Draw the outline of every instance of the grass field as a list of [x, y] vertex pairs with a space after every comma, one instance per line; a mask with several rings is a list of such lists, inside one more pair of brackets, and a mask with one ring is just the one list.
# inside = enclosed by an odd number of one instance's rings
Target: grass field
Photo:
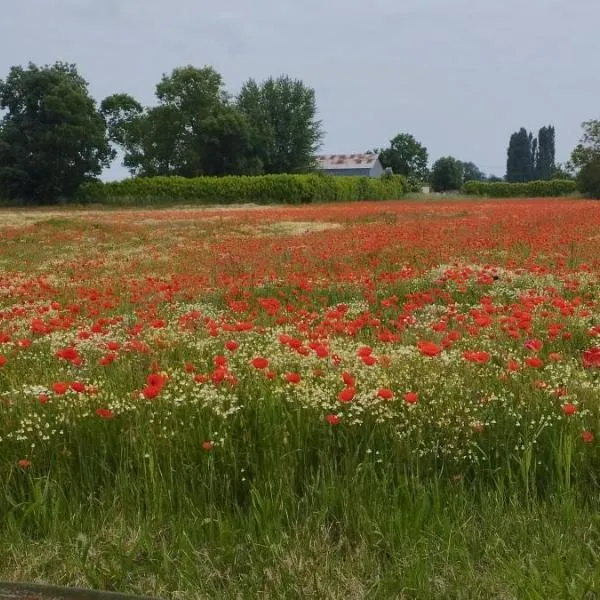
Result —
[[390, 202], [298, 207], [97, 211], [0, 211], [0, 579], [44, 582], [148, 594], [172, 599], [556, 599], [600, 598], [600, 205], [576, 199], [574, 200]]

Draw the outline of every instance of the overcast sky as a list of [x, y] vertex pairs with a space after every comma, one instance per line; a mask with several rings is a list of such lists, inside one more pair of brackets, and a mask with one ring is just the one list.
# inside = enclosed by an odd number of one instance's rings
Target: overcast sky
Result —
[[[600, 118], [600, 77], [598, 73], [600, 0], [296, 0], [167, 0], [7, 0], [0, 21], [0, 77], [4, 77], [11, 65], [32, 61], [41, 64], [62, 60], [76, 63], [98, 101], [115, 92], [128, 92], [145, 104], [153, 103], [154, 87], [163, 73], [181, 65], [214, 66], [223, 76], [229, 91], [236, 93], [246, 78], [260, 79], [284, 73], [301, 79], [316, 90], [319, 113], [325, 129], [323, 152], [352, 153], [384, 145], [398, 132], [410, 132], [428, 148], [431, 161], [448, 154], [477, 163], [485, 172], [504, 175], [509, 133], [523, 126], [536, 131], [546, 123], [557, 126], [557, 159], [564, 162], [580, 136], [580, 123], [587, 118]], [[124, 176], [124, 169], [116, 164], [107, 175], [111, 178]]]

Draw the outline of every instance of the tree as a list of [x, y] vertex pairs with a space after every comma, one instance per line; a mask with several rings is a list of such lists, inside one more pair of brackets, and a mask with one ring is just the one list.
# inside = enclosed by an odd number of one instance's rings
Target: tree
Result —
[[507, 167], [506, 180], [509, 182], [525, 182], [530, 181], [534, 178], [535, 156], [537, 141], [534, 145], [533, 136], [525, 128], [521, 128], [519, 132], [513, 133], [510, 139], [507, 155]]
[[432, 172], [431, 182], [434, 191], [439, 192], [454, 190], [458, 190], [462, 187], [463, 181], [463, 164], [458, 160], [452, 157], [445, 157], [440, 159], [433, 165]]
[[600, 157], [596, 157], [582, 167], [577, 176], [577, 189], [586, 196], [593, 198], [600, 199]]
[[78, 73], [75, 65], [58, 62], [51, 66], [39, 67], [31, 63], [25, 68], [18, 66], [12, 67], [7, 78], [0, 82], [0, 109], [7, 111], [0, 123], [0, 195], [40, 202], [53, 202], [60, 198], [71, 198], [82, 183], [99, 175], [104, 167], [108, 166], [113, 156], [106, 134], [106, 125], [88, 91], [88, 84]]
[[552, 172], [551, 179], [558, 180], [574, 180], [574, 175], [572, 170], [568, 164], [557, 163], [554, 168]]
[[290, 173], [306, 171], [315, 166], [315, 154], [319, 147], [323, 136], [321, 123], [316, 117], [317, 110], [314, 90], [306, 86], [302, 81], [292, 79], [287, 76], [281, 76], [276, 79], [270, 78], [260, 84], [251, 78], [244, 84], [237, 99], [237, 106], [246, 117], [249, 122], [253, 153], [261, 162], [266, 173]]
[[596, 159], [600, 157], [600, 120], [590, 120], [581, 124], [584, 132], [580, 142], [573, 151], [570, 160], [570, 168], [574, 170], [579, 170]]
[[555, 129], [552, 125], [547, 127], [543, 127], [539, 130], [537, 142], [537, 151], [535, 155], [535, 178], [539, 180], [547, 180], [551, 179], [556, 166], [555, 161], [556, 154], [555, 149]]
[[144, 109], [135, 99], [125, 94], [118, 94], [108, 97], [102, 102], [101, 111], [107, 122], [111, 141], [122, 148], [125, 154], [124, 164], [132, 174], [141, 176], [174, 175], [189, 177], [208, 175], [240, 174], [260, 171], [260, 162], [251, 156], [252, 152], [250, 127], [247, 119], [234, 105], [224, 88], [221, 76], [211, 67], [198, 68], [188, 66], [174, 69], [170, 75], [164, 75], [156, 87], [157, 106]]
[[472, 162], [462, 162], [461, 164], [463, 168], [463, 182], [472, 181], [484, 181], [486, 178], [485, 174]]
[[427, 180], [428, 174], [428, 150], [414, 138], [411, 134], [406, 133], [402, 133], [397, 135], [391, 140], [388, 148], [375, 150], [379, 155], [380, 160], [384, 168], [391, 168], [395, 174], [399, 174], [423, 181]]

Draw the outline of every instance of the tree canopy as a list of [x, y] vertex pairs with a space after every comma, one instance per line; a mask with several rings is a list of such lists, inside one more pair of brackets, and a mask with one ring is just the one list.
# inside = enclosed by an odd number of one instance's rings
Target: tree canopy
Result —
[[408, 133], [400, 133], [390, 140], [390, 145], [386, 148], [374, 150], [379, 154], [380, 160], [384, 168], [391, 168], [395, 174], [399, 174], [422, 181], [426, 180], [428, 176], [428, 152], [426, 147], [416, 140], [414, 136]]
[[18, 66], [12, 67], [6, 79], [0, 81], [0, 108], [6, 112], [0, 122], [0, 196], [25, 199], [43, 203], [73, 196], [82, 183], [100, 174], [114, 156], [106, 135], [106, 125], [88, 91], [88, 86], [74, 65], [58, 62], [50, 66], [39, 67], [32, 63], [26, 68]]
[[507, 164], [506, 181], [511, 182], [526, 182], [534, 180], [547, 180], [551, 179], [555, 170], [555, 129], [552, 125], [540, 129], [537, 137], [523, 128], [511, 135], [507, 152]]
[[435, 162], [432, 168], [431, 182], [434, 191], [439, 192], [458, 190], [462, 187], [464, 171], [462, 162], [452, 157], [444, 157]]
[[249, 123], [252, 149], [259, 160], [265, 173], [291, 173], [305, 171], [315, 167], [314, 156], [320, 145], [323, 135], [321, 123], [316, 117], [317, 112], [315, 92], [301, 81], [285, 76], [270, 78], [260, 84], [251, 78], [244, 84], [237, 99], [237, 106]]

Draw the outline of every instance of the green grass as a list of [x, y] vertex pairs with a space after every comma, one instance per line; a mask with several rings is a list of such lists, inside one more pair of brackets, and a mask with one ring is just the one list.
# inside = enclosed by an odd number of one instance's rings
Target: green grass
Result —
[[277, 496], [253, 494], [250, 506], [242, 513], [207, 516], [203, 506], [190, 504], [185, 510], [165, 518], [126, 514], [117, 497], [109, 506], [91, 501], [72, 514], [47, 514], [48, 535], [24, 534], [23, 523], [11, 522], [4, 528], [0, 556], [0, 576], [5, 579], [36, 580], [113, 590], [153, 593], [160, 597], [195, 599], [221, 598], [360, 599], [390, 599], [394, 598], [503, 599], [593, 598], [600, 589], [600, 516], [597, 501], [579, 502], [569, 495], [530, 505], [517, 497], [506, 497], [501, 491], [475, 492], [458, 483], [402, 487], [386, 497], [349, 483], [346, 489], [323, 484], [296, 508]]

